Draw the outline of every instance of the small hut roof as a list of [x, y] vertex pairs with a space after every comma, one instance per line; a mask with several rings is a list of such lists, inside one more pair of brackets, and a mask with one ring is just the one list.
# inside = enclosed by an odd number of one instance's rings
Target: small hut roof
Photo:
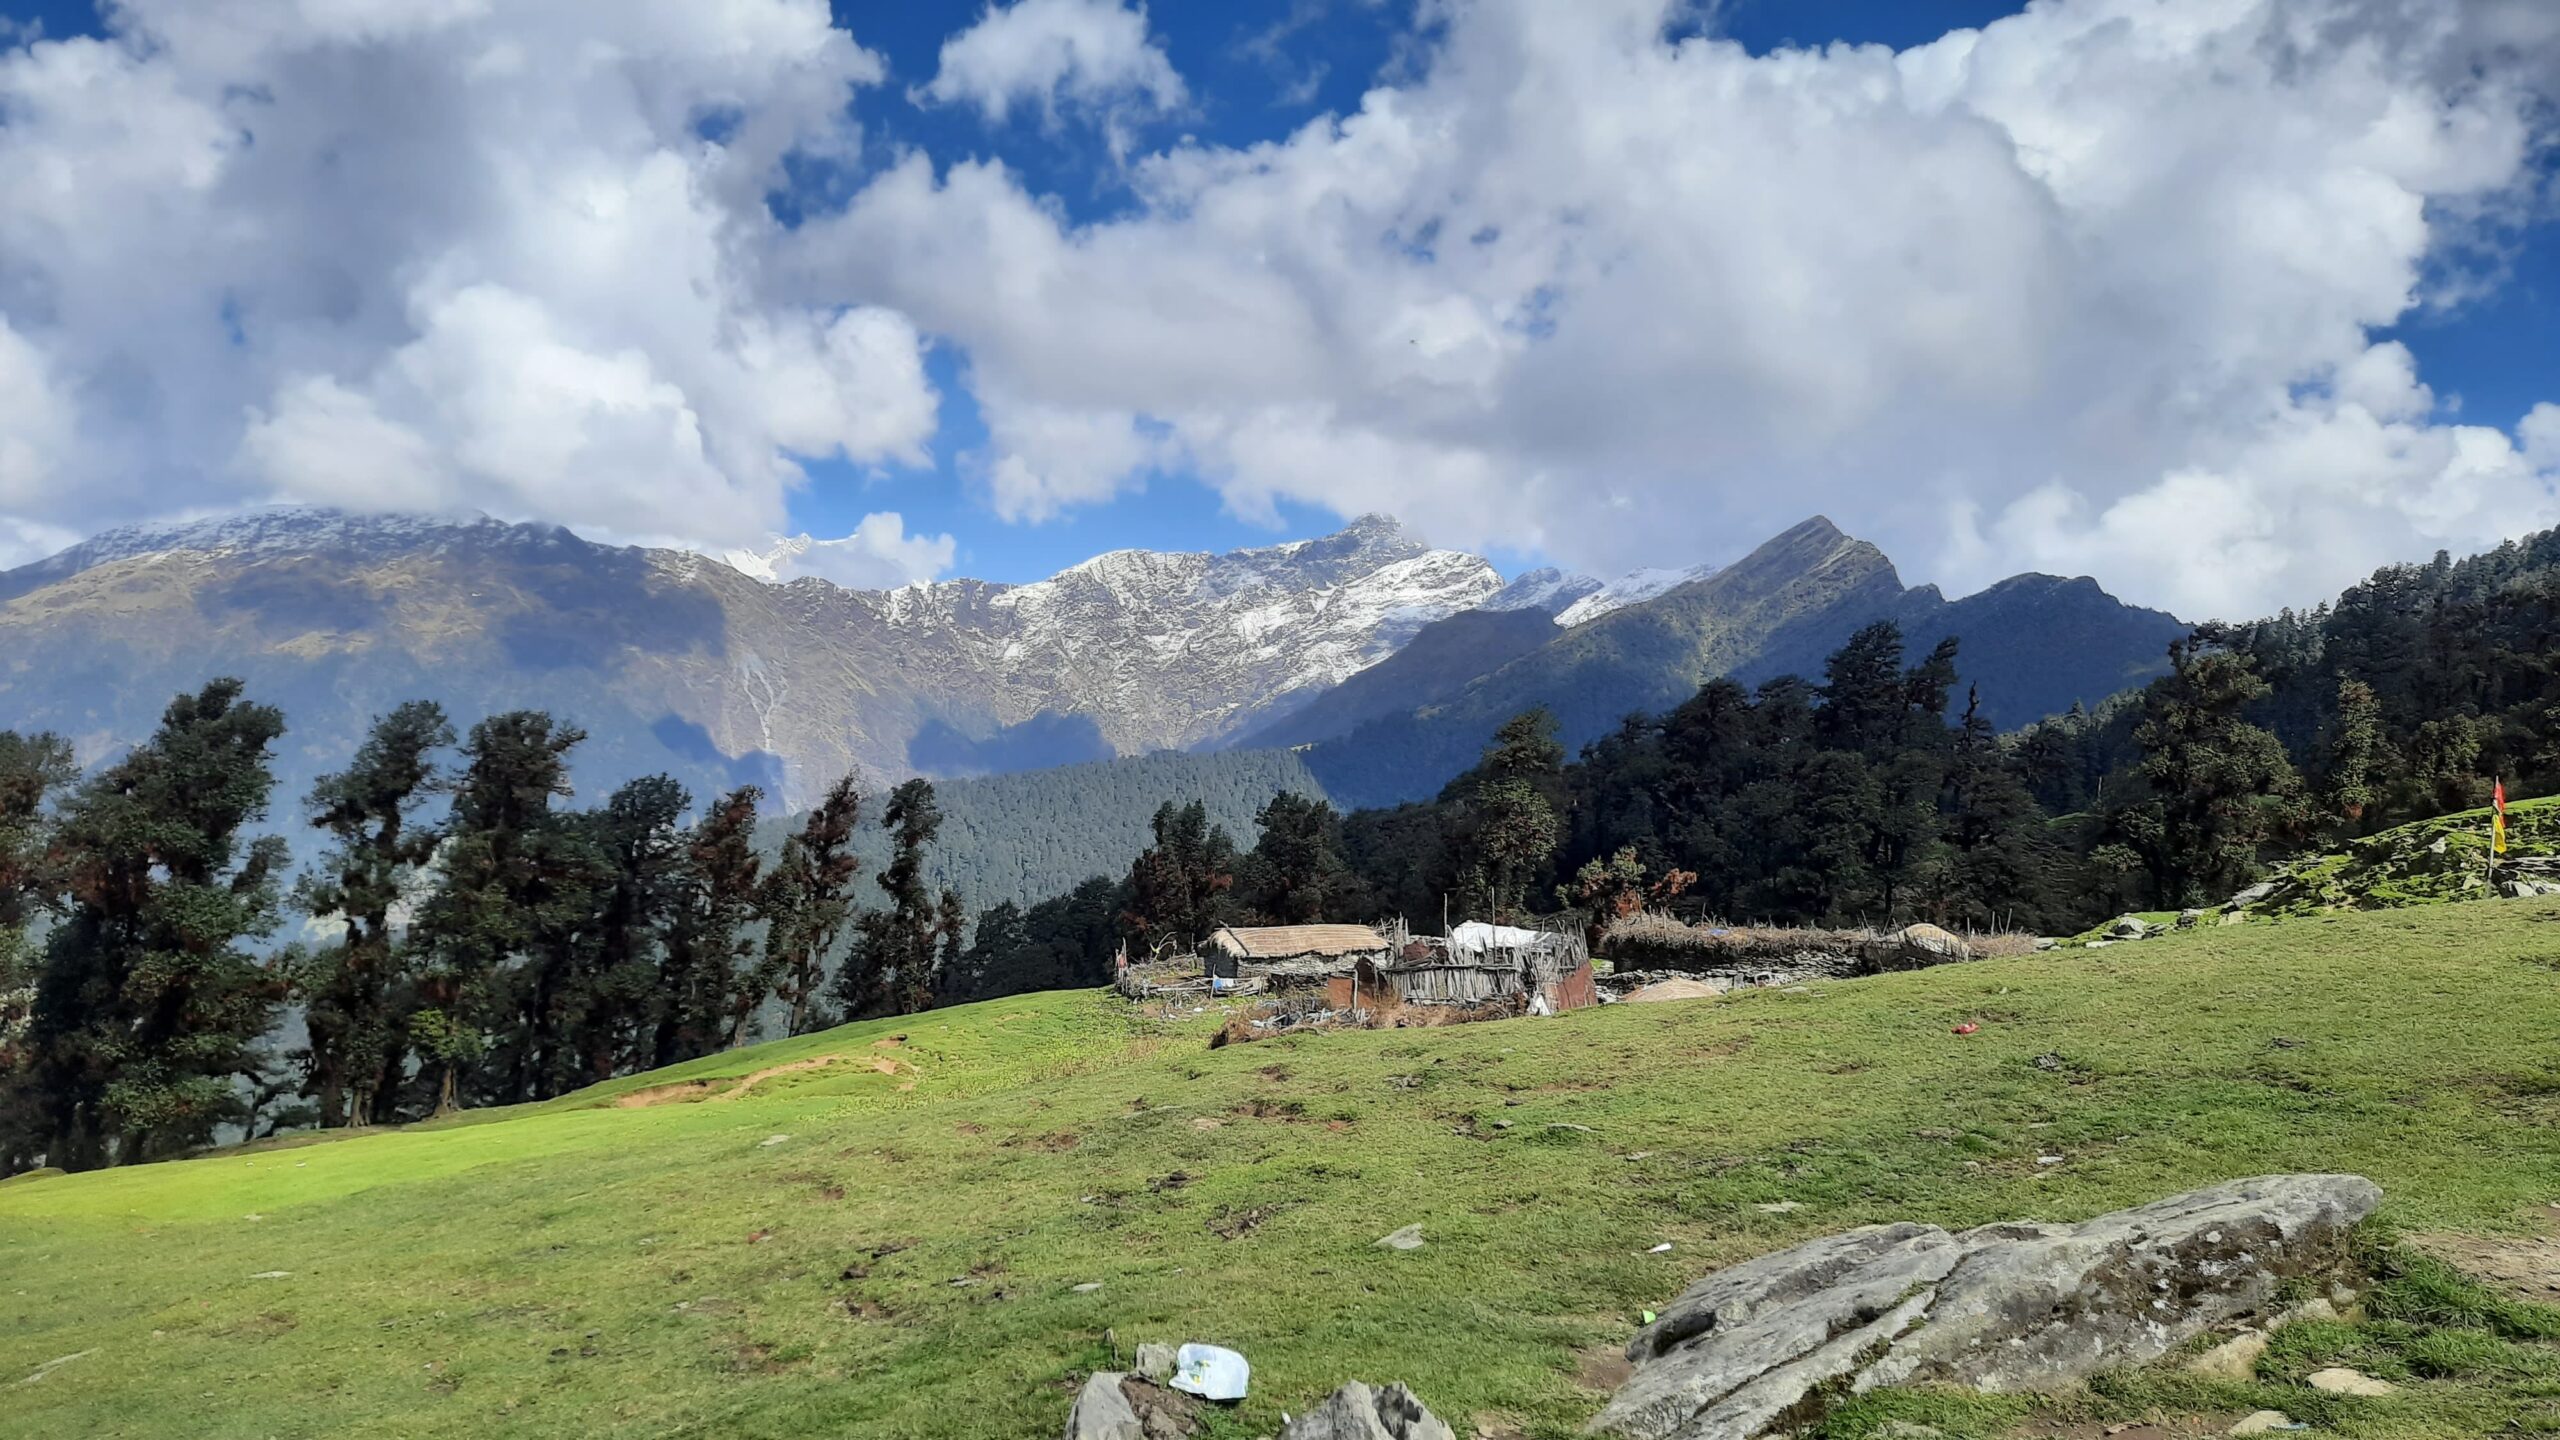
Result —
[[1224, 953], [1239, 959], [1268, 962], [1307, 956], [1334, 957], [1381, 953], [1387, 948], [1387, 941], [1369, 927], [1347, 924], [1314, 924], [1270, 927], [1223, 927], [1211, 937], [1211, 944]]

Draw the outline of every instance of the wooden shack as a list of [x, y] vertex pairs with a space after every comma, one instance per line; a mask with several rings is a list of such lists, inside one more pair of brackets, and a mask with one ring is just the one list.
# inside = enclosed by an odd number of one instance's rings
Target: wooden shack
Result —
[[1391, 954], [1393, 941], [1372, 928], [1352, 923], [1259, 927], [1222, 926], [1203, 948], [1202, 959], [1208, 974], [1219, 979], [1240, 980], [1264, 977], [1274, 989], [1321, 985], [1338, 976], [1348, 975], [1360, 961], [1382, 961]]
[[1424, 938], [1409, 942], [1390, 958], [1362, 961], [1347, 973], [1328, 980], [1328, 995], [1337, 1008], [1390, 1008], [1406, 1005], [1463, 1008], [1506, 1007], [1518, 1013], [1555, 1014], [1599, 1003], [1589, 956], [1579, 934], [1464, 925], [1449, 939]]

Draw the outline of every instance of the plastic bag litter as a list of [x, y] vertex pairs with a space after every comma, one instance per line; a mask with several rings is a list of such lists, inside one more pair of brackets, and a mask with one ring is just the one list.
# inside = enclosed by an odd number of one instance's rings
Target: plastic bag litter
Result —
[[1221, 1347], [1186, 1342], [1177, 1351], [1175, 1370], [1169, 1382], [1172, 1388], [1214, 1401], [1237, 1401], [1246, 1398], [1250, 1366], [1241, 1354]]

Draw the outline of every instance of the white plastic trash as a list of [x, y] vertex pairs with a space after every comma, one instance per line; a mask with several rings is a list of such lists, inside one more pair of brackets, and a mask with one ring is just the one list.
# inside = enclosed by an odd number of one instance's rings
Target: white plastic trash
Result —
[[1178, 1349], [1174, 1373], [1169, 1383], [1175, 1389], [1214, 1401], [1240, 1401], [1246, 1397], [1250, 1371], [1249, 1364], [1241, 1354], [1221, 1347], [1187, 1342]]

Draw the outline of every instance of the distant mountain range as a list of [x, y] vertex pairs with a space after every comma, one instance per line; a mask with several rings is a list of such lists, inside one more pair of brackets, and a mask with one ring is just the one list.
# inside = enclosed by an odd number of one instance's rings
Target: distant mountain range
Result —
[[1426, 546], [1383, 517], [1366, 517], [1325, 538], [1217, 555], [1114, 551], [1030, 585], [961, 580], [868, 592], [804, 578], [784, 585], [692, 552], [601, 546], [554, 527], [273, 509], [194, 525], [113, 531], [0, 578], [0, 727], [58, 729], [94, 761], [147, 734], [170, 695], [218, 674], [240, 674], [293, 725], [280, 766], [289, 794], [342, 761], [373, 715], [408, 697], [436, 697], [464, 724], [497, 710], [542, 706], [588, 729], [576, 774], [585, 794], [661, 769], [704, 791], [753, 779], [796, 806], [850, 768], [877, 786], [907, 775], [987, 775], [1170, 750], [1307, 746], [1306, 765], [1346, 804], [1426, 794], [1466, 765], [1499, 719], [1531, 703], [1547, 703], [1578, 742], [1632, 710], [1674, 704], [1710, 675], [1809, 672], [1858, 623], [1895, 617], [1921, 646], [1954, 632], [1995, 716], [2014, 724], [2113, 692], [2154, 672], [2178, 621], [2118, 603], [2089, 581], [2025, 576], [1959, 602], [1901, 585], [1881, 553], [1815, 520], [1727, 568], [1645, 572], [1610, 583], [1545, 570], [1506, 583], [1483, 558]]
[[1422, 626], [1491, 598], [1503, 581], [1484, 559], [1423, 546], [1385, 519], [1364, 519], [1327, 538], [1217, 555], [1113, 551], [1036, 584], [943, 583], [864, 592], [806, 579], [777, 586], [695, 553], [596, 545], [558, 528], [283, 510], [173, 528], [112, 532], [0, 578], [0, 725], [59, 729], [95, 758], [146, 734], [171, 694], [216, 674], [239, 674], [290, 720], [288, 780], [338, 763], [372, 715], [409, 696], [439, 698], [462, 723], [509, 707], [547, 707], [590, 731], [578, 773], [584, 790], [665, 768], [701, 787], [757, 779], [796, 805], [851, 768], [880, 784], [912, 773], [965, 776], [1216, 744], [1257, 720], [1307, 700], [1399, 649]]
[[1257, 732], [1248, 742], [1310, 744], [1308, 766], [1338, 803], [1361, 807], [1424, 798], [1469, 765], [1503, 720], [1535, 704], [1553, 711], [1569, 749], [1599, 737], [1632, 713], [1666, 711], [1721, 674], [1749, 683], [1791, 673], [1819, 678], [1826, 657], [1857, 629], [1880, 619], [1900, 624], [1914, 660], [1944, 636], [1959, 639], [1960, 686], [1979, 686], [1984, 713], [2005, 729], [2095, 701], [2161, 673], [2168, 644], [2189, 627], [2166, 613], [2125, 605], [2090, 580], [2023, 574], [1951, 603], [1933, 586], [1905, 588], [1883, 552], [1816, 517], [1774, 538], [1728, 568], [1702, 572], [1547, 636], [1504, 616], [1461, 615], [1423, 629], [1400, 653]]

